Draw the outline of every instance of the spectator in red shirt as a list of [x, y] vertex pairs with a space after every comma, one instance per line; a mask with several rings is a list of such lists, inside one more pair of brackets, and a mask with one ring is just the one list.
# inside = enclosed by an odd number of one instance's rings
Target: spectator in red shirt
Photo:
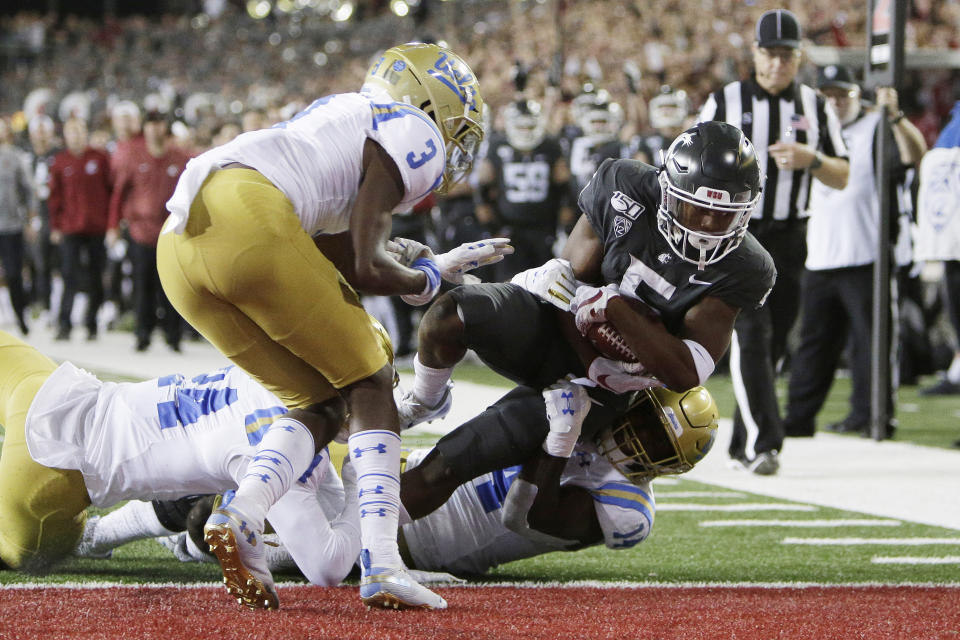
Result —
[[158, 322], [158, 311], [163, 312], [160, 320], [168, 344], [175, 352], [180, 350], [182, 319], [169, 302], [161, 286], [156, 264], [157, 242], [162, 225], [168, 214], [164, 205], [172, 194], [189, 157], [169, 142], [167, 115], [156, 111], [146, 113], [143, 128], [144, 145], [130, 146], [124, 150], [124, 162], [114, 165], [114, 183], [110, 203], [107, 237], [107, 243], [111, 248], [121, 239], [120, 227], [125, 226], [130, 238], [129, 253], [133, 267], [133, 291], [135, 318], [136, 351], [145, 351], [149, 346], [152, 332]]
[[110, 160], [106, 152], [89, 147], [86, 121], [78, 118], [70, 118], [63, 124], [63, 133], [66, 149], [55, 156], [51, 168], [49, 206], [52, 243], [59, 245], [64, 286], [60, 304], [57, 340], [68, 340], [72, 329], [71, 316], [75, 296], [81, 284], [81, 277], [86, 278], [89, 297], [85, 320], [89, 341], [97, 338], [97, 313], [104, 299], [103, 276], [105, 258], [105, 238], [110, 197]]

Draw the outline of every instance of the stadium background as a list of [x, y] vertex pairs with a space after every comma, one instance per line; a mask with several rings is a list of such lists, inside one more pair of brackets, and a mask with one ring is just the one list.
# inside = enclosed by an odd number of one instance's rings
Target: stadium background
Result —
[[[282, 608], [277, 618], [237, 611], [216, 585], [216, 569], [176, 563], [153, 541], [130, 545], [108, 561], [72, 560], [55, 575], [43, 578], [0, 572], [8, 607], [0, 619], [0, 638], [151, 637], [201, 637], [420, 637], [517, 638], [681, 637], [956, 638], [960, 633], [958, 597], [960, 454], [946, 448], [958, 436], [958, 406], [949, 398], [921, 398], [909, 387], [900, 389], [898, 441], [881, 443], [823, 433], [784, 450], [784, 474], [770, 479], [732, 473], [724, 463], [725, 442], [688, 478], [657, 481], [658, 521], [650, 540], [627, 553], [595, 549], [551, 555], [502, 567], [477, 588], [445, 588], [452, 610], [437, 617], [362, 611], [352, 590], [281, 586]], [[745, 2], [730, 0], [680, 0], [669, 4], [638, 2], [347, 1], [151, 2], [49, 0], [28, 6], [0, 6], [1, 111], [26, 124], [25, 97], [38, 88], [49, 89], [44, 105], [55, 110], [72, 94], [89, 107], [92, 121], [107, 128], [107, 109], [115, 100], [158, 101], [203, 138], [248, 108], [287, 108], [333, 91], [353, 90], [372, 53], [399, 41], [429, 36], [446, 42], [472, 63], [491, 105], [502, 106], [512, 97], [514, 60], [529, 67], [533, 91], [543, 91], [559, 76], [561, 90], [572, 96], [583, 82], [597, 82], [626, 104], [631, 101], [625, 62], [640, 68], [639, 97], [650, 98], [665, 83], [688, 90], [696, 107], [708, 90], [748, 72], [751, 27], [764, 9], [786, 7], [797, 13], [810, 40], [809, 60], [831, 61], [863, 48], [864, 2]], [[131, 354], [129, 336], [110, 331], [95, 345], [57, 343], [42, 329], [31, 334], [30, 343], [58, 359], [68, 359], [113, 379], [139, 379], [179, 370], [189, 374], [219, 366], [219, 356], [204, 344], [186, 343], [183, 354]], [[957, 73], [942, 67], [909, 74], [902, 92], [904, 109], [930, 139], [957, 96]], [[908, 51], [937, 51], [937, 66], [948, 64], [956, 50], [960, 3], [917, 1], [910, 4]], [[407, 445], [424, 445], [502, 392], [502, 379], [472, 365], [457, 373], [457, 411], [446, 420], [406, 435]], [[842, 418], [849, 386], [840, 379], [822, 420]], [[732, 413], [730, 382], [720, 375], [710, 383], [725, 419]]]

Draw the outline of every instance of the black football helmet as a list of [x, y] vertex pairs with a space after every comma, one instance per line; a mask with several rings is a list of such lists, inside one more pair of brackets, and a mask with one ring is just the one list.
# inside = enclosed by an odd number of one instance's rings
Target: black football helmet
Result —
[[508, 105], [505, 109], [504, 115], [505, 119], [505, 132], [509, 144], [516, 149], [522, 151], [530, 151], [542, 143], [546, 135], [546, 118], [540, 103], [533, 100], [519, 100]]
[[699, 270], [718, 261], [739, 246], [745, 234], [750, 217], [760, 198], [762, 177], [753, 145], [738, 128], [724, 122], [711, 121], [700, 123], [680, 134], [665, 153], [659, 176], [661, 199], [658, 214], [658, 228], [676, 254], [685, 261], [698, 265]]

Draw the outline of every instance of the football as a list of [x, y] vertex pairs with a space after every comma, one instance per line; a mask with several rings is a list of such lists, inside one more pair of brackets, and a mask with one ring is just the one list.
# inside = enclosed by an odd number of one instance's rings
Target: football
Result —
[[590, 324], [586, 336], [592, 345], [602, 356], [615, 360], [632, 363], [638, 362], [638, 358], [626, 343], [617, 329], [609, 322]]
[[[615, 360], [632, 363], [636, 363], [640, 360], [627, 344], [620, 333], [609, 321], [590, 325], [585, 335], [592, 345], [602, 356]], [[633, 310], [651, 320], [659, 321], [659, 316], [654, 310], [640, 300], [624, 297], [624, 299]]]

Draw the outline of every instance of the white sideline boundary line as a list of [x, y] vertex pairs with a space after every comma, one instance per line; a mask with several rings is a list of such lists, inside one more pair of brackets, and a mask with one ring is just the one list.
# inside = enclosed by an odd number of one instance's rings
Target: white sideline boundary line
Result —
[[713, 505], [693, 503], [669, 503], [665, 504], [657, 503], [657, 511], [692, 511], [702, 512], [706, 511], [727, 512], [772, 511], [810, 512], [818, 510], [820, 507], [804, 504], [772, 503], [746, 503], [727, 505]]
[[960, 564], [960, 556], [928, 557], [912, 557], [908, 556], [892, 557], [875, 556], [871, 559], [871, 563], [878, 564], [893, 564], [916, 565], [932, 565], [955, 564]]
[[[743, 588], [786, 589], [826, 588], [833, 589], [856, 588], [939, 588], [960, 589], [960, 581], [943, 583], [919, 582], [885, 583], [880, 582], [832, 583], [802, 582], [777, 582], [773, 583], [757, 582], [691, 582], [669, 583], [662, 582], [596, 581], [589, 580], [562, 582], [536, 582], [532, 581], [461, 584], [440, 584], [430, 585], [440, 588], [478, 589], [491, 587], [536, 588], [586, 588], [609, 589], [739, 589]], [[224, 590], [222, 583], [155, 583], [149, 584], [102, 582], [65, 582], [61, 583], [21, 583], [0, 585], [0, 591], [51, 589], [75, 590], [84, 589], [209, 589]], [[276, 586], [280, 588], [293, 587], [310, 587], [309, 583], [293, 582], [279, 582]], [[343, 589], [357, 589], [356, 585], [339, 585]]]
[[902, 524], [900, 520], [884, 519], [831, 519], [793, 520], [732, 519], [728, 520], [706, 520], [699, 522], [699, 526], [704, 527], [784, 527], [811, 528], [852, 527], [896, 527]]
[[860, 538], [856, 537], [844, 538], [802, 538], [789, 537], [782, 539], [781, 544], [825, 546], [883, 545], [888, 546], [916, 546], [939, 545], [960, 545], [960, 538], [925, 538], [921, 537], [911, 538]]
[[658, 506], [662, 505], [659, 501], [661, 499], [690, 498], [701, 498], [742, 499], [747, 497], [747, 494], [741, 492], [727, 491], [657, 491], [656, 494], [658, 501]]

